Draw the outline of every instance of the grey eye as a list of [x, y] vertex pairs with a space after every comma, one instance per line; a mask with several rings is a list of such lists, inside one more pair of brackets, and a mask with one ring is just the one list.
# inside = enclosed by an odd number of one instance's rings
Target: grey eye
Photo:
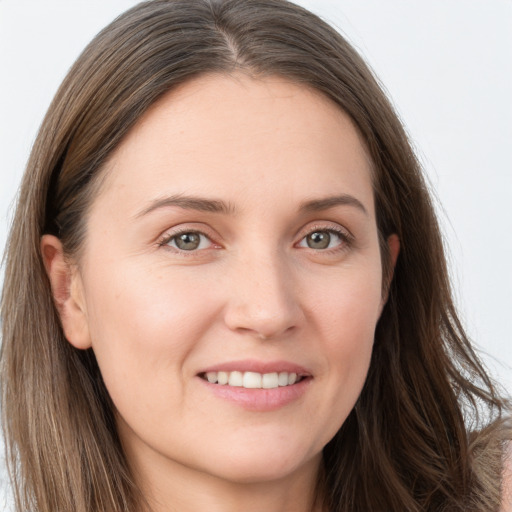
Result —
[[169, 234], [161, 243], [162, 246], [167, 246], [178, 251], [187, 252], [195, 252], [214, 247], [214, 245], [209, 237], [203, 233], [198, 231], [182, 231], [175, 234]]
[[178, 249], [186, 251], [191, 251], [195, 250], [199, 248], [201, 244], [201, 234], [193, 232], [189, 232], [187, 233], [182, 233], [176, 236], [171, 240]]
[[337, 247], [342, 247], [347, 242], [346, 239], [342, 234], [330, 229], [325, 229], [312, 232], [302, 238], [298, 246], [301, 247], [317, 250], [333, 249]]
[[316, 249], [325, 249], [329, 247], [331, 240], [331, 234], [326, 231], [316, 231], [306, 236], [306, 243], [309, 248]]

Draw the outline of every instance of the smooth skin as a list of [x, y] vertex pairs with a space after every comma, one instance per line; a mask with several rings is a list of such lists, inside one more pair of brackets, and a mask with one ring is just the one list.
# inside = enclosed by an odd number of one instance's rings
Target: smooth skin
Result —
[[[374, 206], [370, 160], [352, 122], [333, 102], [312, 90], [277, 77], [253, 78], [239, 74], [202, 76], [168, 93], [142, 117], [112, 156], [104, 170], [106, 178], [88, 213], [86, 239], [78, 261], [65, 259], [59, 239], [46, 234], [42, 240], [42, 251], [67, 339], [78, 349], [92, 348], [115, 406], [120, 437], [135, 475], [155, 512], [181, 511], [308, 512], [321, 509], [313, 502], [322, 449], [344, 422], [360, 394], [369, 367], [375, 327], [383, 307], [381, 258]], [[217, 396], [201, 376], [206, 368], [247, 360], [259, 363], [288, 362], [306, 368], [309, 382], [298, 398], [271, 410], [249, 410], [234, 401]], [[394, 234], [387, 240], [393, 263], [399, 254], [399, 240]]]

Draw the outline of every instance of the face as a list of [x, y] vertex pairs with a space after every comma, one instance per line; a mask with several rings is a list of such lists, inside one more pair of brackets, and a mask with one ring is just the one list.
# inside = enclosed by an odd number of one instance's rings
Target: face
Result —
[[278, 78], [254, 79], [246, 77], [209, 76], [197, 79], [168, 94], [141, 119], [114, 154], [105, 170], [106, 180], [90, 208], [86, 240], [71, 287], [72, 311], [62, 314], [68, 340], [79, 348], [92, 347], [115, 407], [121, 439], [131, 461], [139, 468], [182, 468], [230, 481], [253, 482], [282, 478], [308, 467], [316, 472], [322, 449], [343, 423], [358, 398], [368, 370], [376, 324], [382, 308], [381, 265], [369, 160], [352, 122], [338, 107], [317, 93]]

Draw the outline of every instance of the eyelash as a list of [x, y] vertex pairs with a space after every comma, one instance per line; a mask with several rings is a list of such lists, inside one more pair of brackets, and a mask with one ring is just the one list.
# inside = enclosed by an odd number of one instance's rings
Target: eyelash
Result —
[[315, 250], [314, 248], [305, 247], [323, 254], [329, 254], [338, 253], [344, 251], [348, 249], [352, 246], [354, 242], [354, 238], [348, 231], [343, 229], [330, 226], [330, 227], [323, 226], [317, 225], [307, 231], [301, 238], [299, 242], [300, 243], [308, 237], [314, 233], [320, 232], [325, 233], [334, 234], [339, 238], [340, 242], [338, 245], [332, 248], [320, 249]]
[[[323, 249], [315, 249], [307, 247], [303, 247], [322, 253], [334, 253], [344, 251], [351, 247], [354, 241], [354, 237], [347, 231], [333, 227], [319, 226], [312, 226], [300, 239], [299, 243], [306, 239], [306, 237], [318, 232], [333, 234], [337, 236], [340, 240], [340, 243], [336, 247]], [[176, 239], [181, 235], [186, 234], [195, 234], [206, 238], [213, 246], [220, 247], [220, 245], [216, 245], [210, 236], [201, 231], [192, 229], [183, 229], [175, 232], [165, 234], [158, 242], [158, 247], [168, 248], [181, 255], [189, 256], [206, 249], [196, 249], [188, 251], [175, 247], [169, 246], [170, 242]]]
[[158, 245], [160, 247], [167, 248], [174, 251], [180, 255], [189, 256], [200, 251], [205, 249], [196, 249], [188, 251], [181, 249], [177, 247], [170, 247], [170, 242], [176, 239], [181, 235], [188, 234], [193, 234], [198, 235], [207, 239], [213, 246], [217, 245], [212, 241], [211, 237], [201, 231], [193, 229], [182, 229], [171, 233], [167, 233], [159, 240]]

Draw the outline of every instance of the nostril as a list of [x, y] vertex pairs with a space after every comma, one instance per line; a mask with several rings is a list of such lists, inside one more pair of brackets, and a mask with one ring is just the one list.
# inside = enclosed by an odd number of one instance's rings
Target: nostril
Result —
[[281, 335], [288, 334], [295, 329], [295, 326], [290, 326], [286, 328], [281, 332], [275, 333], [269, 333], [259, 332], [257, 333], [257, 337], [262, 340], [267, 340], [271, 339], [277, 335], [275, 334]]

